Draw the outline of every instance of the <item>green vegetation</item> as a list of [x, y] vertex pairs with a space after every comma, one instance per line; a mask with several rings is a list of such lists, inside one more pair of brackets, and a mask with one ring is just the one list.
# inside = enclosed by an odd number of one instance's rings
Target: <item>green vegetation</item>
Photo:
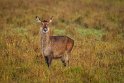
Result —
[[[124, 0], [0, 0], [0, 83], [124, 83]], [[70, 57], [70, 67], [63, 67], [62, 63], [58, 60], [53, 61], [50, 70], [46, 65], [43, 57], [41, 54], [40, 42], [39, 31], [40, 25], [35, 22], [35, 16], [39, 16], [43, 19], [47, 19], [54, 15], [53, 23], [49, 26], [52, 30], [54, 35], [66, 35], [74, 39], [75, 43], [72, 53]]]

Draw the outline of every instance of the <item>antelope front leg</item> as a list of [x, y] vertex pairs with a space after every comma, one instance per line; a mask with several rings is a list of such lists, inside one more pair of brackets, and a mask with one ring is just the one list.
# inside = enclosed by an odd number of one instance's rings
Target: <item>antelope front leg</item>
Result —
[[52, 61], [52, 57], [50, 56], [45, 56], [45, 60], [46, 62], [48, 67], [50, 67]]

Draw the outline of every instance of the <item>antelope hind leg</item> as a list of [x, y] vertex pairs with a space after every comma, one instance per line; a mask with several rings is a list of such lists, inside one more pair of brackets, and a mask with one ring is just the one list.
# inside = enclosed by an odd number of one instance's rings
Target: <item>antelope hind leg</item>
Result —
[[65, 61], [67, 66], [69, 66], [69, 57], [70, 53], [68, 52], [66, 52], [65, 55]]
[[64, 66], [66, 66], [65, 58], [66, 57], [62, 56], [61, 60]]

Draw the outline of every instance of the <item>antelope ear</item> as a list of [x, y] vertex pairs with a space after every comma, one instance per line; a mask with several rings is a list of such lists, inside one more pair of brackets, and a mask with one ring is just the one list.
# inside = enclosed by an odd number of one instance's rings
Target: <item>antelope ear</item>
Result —
[[36, 21], [39, 23], [41, 23], [41, 21], [39, 17], [37, 15], [36, 17]]
[[49, 21], [49, 23], [51, 23], [53, 19], [53, 16], [52, 16]]

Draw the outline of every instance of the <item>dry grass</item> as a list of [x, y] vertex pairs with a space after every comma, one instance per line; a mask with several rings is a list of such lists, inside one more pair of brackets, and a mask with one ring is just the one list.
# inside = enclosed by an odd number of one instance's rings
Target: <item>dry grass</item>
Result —
[[[124, 40], [124, 0], [77, 0], [79, 1], [73, 0], [34, 0], [36, 1], [30, 0], [0, 0], [0, 58], [0, 82], [3, 83], [124, 83], [124, 44], [123, 46]], [[70, 67], [63, 67], [61, 62], [55, 59], [52, 64], [50, 69], [48, 69], [45, 63], [44, 59], [41, 55], [41, 51], [39, 40], [39, 25], [35, 21], [35, 15], [41, 16], [42, 20], [51, 17], [49, 16], [54, 16], [53, 22], [50, 26], [52, 29], [54, 35], [66, 35], [70, 37], [75, 40], [75, 44], [72, 53], [70, 57]]]

